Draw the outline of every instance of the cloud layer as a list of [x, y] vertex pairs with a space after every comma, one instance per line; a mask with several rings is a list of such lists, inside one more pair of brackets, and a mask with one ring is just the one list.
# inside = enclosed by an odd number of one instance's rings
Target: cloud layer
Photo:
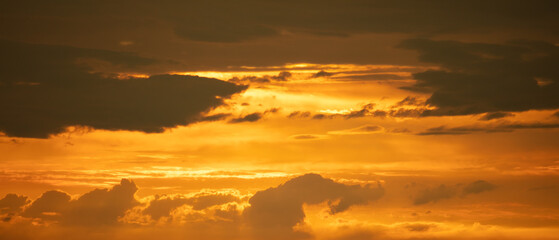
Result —
[[140, 131], [150, 133], [161, 132], [165, 129], [198, 121], [201, 114], [223, 104], [222, 100], [242, 91], [247, 87], [214, 79], [192, 76], [170, 75], [155, 75], [148, 78], [134, 78], [120, 79], [114, 75], [91, 71], [95, 70], [83, 59], [92, 59], [96, 61], [103, 61], [115, 66], [135, 66], [149, 64], [154, 60], [138, 57], [127, 53], [57, 46], [39, 45], [0, 41], [2, 52], [0, 72], [0, 110], [6, 117], [0, 118], [0, 130], [9, 136], [43, 138], [62, 132], [69, 126], [83, 126], [99, 129]]

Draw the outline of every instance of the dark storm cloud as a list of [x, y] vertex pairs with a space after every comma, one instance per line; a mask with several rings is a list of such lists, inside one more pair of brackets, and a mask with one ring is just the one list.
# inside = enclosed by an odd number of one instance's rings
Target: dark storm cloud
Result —
[[62, 132], [69, 126], [85, 126], [98, 129], [143, 131], [148, 133], [161, 132], [165, 129], [195, 122], [201, 114], [223, 104], [223, 99], [244, 90], [247, 86], [241, 86], [214, 79], [192, 76], [170, 75], [155, 75], [148, 78], [137, 78], [119, 79], [111, 74], [101, 73], [94, 73], [87, 60], [104, 61], [111, 65], [132, 68], [152, 63], [154, 61], [126, 53], [58, 46], [40, 45], [0, 41], [1, 56], [0, 73], [0, 111], [4, 117], [0, 118], [0, 130], [9, 136], [43, 138]]
[[259, 231], [266, 231], [266, 233], [277, 231], [284, 234], [290, 233], [295, 225], [303, 222], [305, 215], [303, 209], [303, 204], [318, 204], [327, 201], [330, 208], [330, 213], [334, 214], [345, 211], [352, 206], [365, 204], [378, 199], [384, 195], [384, 189], [380, 187], [341, 184], [316, 174], [307, 174], [292, 179], [277, 187], [257, 192], [248, 202], [252, 205], [244, 210], [243, 214], [250, 225]]
[[458, 185], [448, 186], [444, 184], [434, 188], [427, 188], [421, 191], [415, 196], [414, 201], [414, 205], [421, 205], [433, 202], [433, 203], [441, 200], [448, 199], [460, 196], [464, 197], [468, 195], [474, 194], [478, 194], [484, 192], [494, 190], [496, 186], [486, 181], [482, 180], [478, 180], [468, 184], [464, 186]]
[[553, 123], [555, 122], [547, 123], [538, 122], [528, 123], [523, 123], [519, 122], [517, 123], [511, 122], [513, 123], [504, 122], [506, 123], [502, 123], [490, 125], [472, 125], [466, 126], [450, 127], [442, 126], [428, 129], [425, 131], [418, 133], [418, 135], [459, 135], [477, 133], [484, 133], [507, 132], [511, 132], [520, 129], [550, 129], [559, 128], [559, 123]]
[[453, 41], [437, 41], [422, 39], [410, 39], [399, 45], [403, 48], [417, 50], [421, 61], [441, 65], [442, 70], [431, 70], [414, 74], [417, 83], [404, 89], [423, 92], [432, 92], [431, 97], [425, 102], [438, 109], [424, 111], [423, 116], [464, 115], [491, 112], [515, 112], [531, 110], [559, 109], [559, 69], [556, 65], [559, 61], [559, 46], [544, 42], [514, 41], [502, 44], [465, 43]]
[[138, 188], [132, 181], [124, 179], [119, 184], [110, 189], [96, 189], [81, 196], [73, 201], [68, 194], [58, 191], [50, 191], [46, 192], [39, 198], [32, 202], [30, 206], [26, 208], [22, 214], [25, 217], [38, 218], [46, 220], [55, 220], [67, 225], [82, 225], [86, 226], [99, 225], [108, 225], [117, 223], [118, 218], [123, 216], [127, 210], [139, 204], [134, 195]]

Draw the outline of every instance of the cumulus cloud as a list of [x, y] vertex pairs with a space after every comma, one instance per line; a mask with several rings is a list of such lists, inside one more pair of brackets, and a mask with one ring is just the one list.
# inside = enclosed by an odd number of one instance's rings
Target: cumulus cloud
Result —
[[0, 70], [0, 110], [6, 117], [0, 118], [0, 130], [9, 136], [22, 137], [45, 138], [50, 135], [60, 133], [70, 126], [84, 126], [98, 129], [142, 131], [148, 133], [163, 132], [165, 128], [170, 128], [195, 122], [201, 114], [223, 104], [223, 100], [246, 89], [246, 86], [241, 86], [215, 79], [192, 76], [170, 75], [156, 75], [146, 78], [136, 78], [120, 79], [114, 74], [94, 72], [94, 68], [88, 64], [88, 60], [103, 61], [111, 65], [132, 68], [153, 63], [155, 60], [138, 57], [132, 54], [101, 50], [11, 42], [2, 40], [0, 44], [2, 52]]
[[365, 204], [378, 199], [384, 195], [384, 189], [380, 187], [341, 184], [316, 174], [307, 174], [292, 179], [277, 187], [257, 192], [249, 201], [251, 206], [245, 209], [243, 215], [250, 226], [251, 226], [261, 234], [269, 234], [271, 231], [277, 233], [288, 233], [297, 234], [292, 236], [301, 236], [302, 233], [293, 233], [292, 228], [298, 224], [303, 223], [305, 216], [303, 209], [303, 204], [318, 204], [327, 201], [330, 209], [330, 213], [334, 214], [345, 211], [352, 206]]
[[[215, 193], [202, 193], [191, 197], [179, 196], [171, 197], [173, 196], [157, 196], [154, 200], [150, 201], [149, 206], [143, 210], [143, 213], [149, 215], [156, 220], [169, 215], [171, 211], [183, 205], [191, 205], [193, 210], [201, 210], [210, 207], [227, 203], [234, 202], [240, 202], [241, 200], [239, 197], [231, 194]], [[221, 210], [217, 213], [227, 217], [228, 212]]]
[[[467, 43], [452, 41], [438, 41], [423, 39], [411, 39], [403, 42], [400, 47], [419, 51], [421, 61], [440, 65], [441, 70], [431, 70], [414, 74], [417, 83], [404, 89], [421, 92], [433, 92], [426, 103], [437, 108], [424, 111], [423, 116], [465, 115], [491, 112], [515, 112], [531, 110], [559, 109], [559, 71], [555, 64], [559, 61], [559, 47], [553, 44], [544, 42], [512, 41], [505, 44]], [[537, 79], [547, 79], [544, 85]]]
[[96, 189], [83, 195], [76, 199], [72, 199], [68, 194], [58, 191], [49, 191], [44, 193], [39, 198], [32, 202], [30, 206], [25, 209], [22, 216], [47, 220], [54, 220], [66, 225], [81, 225], [85, 226], [108, 225], [112, 225], [118, 223], [118, 218], [123, 216], [127, 210], [139, 204], [134, 195], [138, 188], [132, 181], [123, 178], [119, 184], [114, 186], [110, 189]]
[[12, 216], [20, 212], [21, 211], [23, 206], [28, 203], [28, 200], [26, 196], [23, 196], [15, 194], [7, 194], [3, 197], [5, 198], [0, 199], [0, 216], [2, 217], [2, 221], [10, 221]]

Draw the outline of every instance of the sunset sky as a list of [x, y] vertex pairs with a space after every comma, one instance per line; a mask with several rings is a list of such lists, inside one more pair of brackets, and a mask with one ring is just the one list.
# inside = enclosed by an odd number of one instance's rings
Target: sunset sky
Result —
[[153, 239], [246, 240], [275, 239], [359, 240], [456, 239], [558, 239], [559, 223], [559, 3], [554, 0], [511, 1], [386, 0], [232, 1], [59, 0], [49, 1], [22, 0], [2, 3], [0, 16], [0, 240], [77, 239], [142, 240]]

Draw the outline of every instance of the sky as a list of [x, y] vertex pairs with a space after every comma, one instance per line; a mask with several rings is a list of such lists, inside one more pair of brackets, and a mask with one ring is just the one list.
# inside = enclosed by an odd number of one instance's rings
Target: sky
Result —
[[137, 240], [148, 239], [252, 240], [267, 239], [367, 240], [448, 239], [556, 239], [559, 234], [559, 2], [552, 0], [512, 1], [381, 0], [235, 1], [123, 0], [47, 1], [23, 0], [3, 3], [0, 13], [0, 239], [20, 240], [79, 239]]

